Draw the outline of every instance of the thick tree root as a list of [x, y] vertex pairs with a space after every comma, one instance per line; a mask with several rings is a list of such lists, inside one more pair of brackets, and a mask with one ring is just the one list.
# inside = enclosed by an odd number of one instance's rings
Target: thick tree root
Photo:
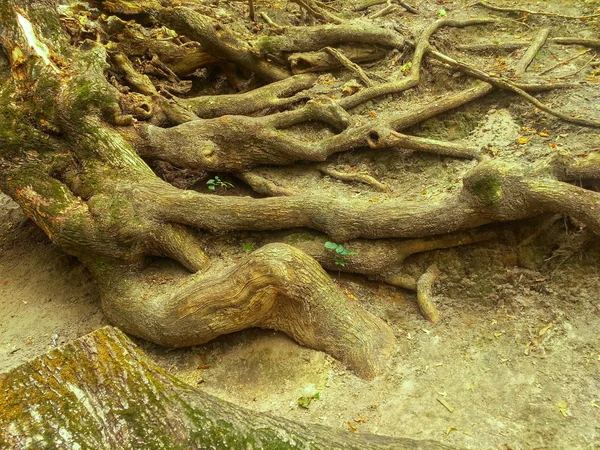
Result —
[[[103, 305], [110, 320], [134, 334], [170, 346], [194, 345], [251, 326], [281, 330], [305, 345], [329, 352], [366, 377], [381, 373], [394, 346], [392, 331], [386, 324], [343, 295], [322, 268], [356, 272], [417, 291], [422, 305], [431, 300], [433, 268], [417, 281], [400, 273], [404, 257], [415, 252], [484, 241], [490, 234], [462, 231], [488, 223], [520, 219], [543, 213], [568, 214], [600, 235], [600, 193], [568, 183], [600, 179], [600, 161], [595, 154], [580, 162], [561, 154], [552, 160], [531, 166], [500, 158], [491, 161], [471, 147], [403, 135], [399, 131], [480, 98], [497, 87], [510, 90], [543, 108], [527, 91], [554, 88], [557, 84], [524, 84], [495, 77], [436, 51], [428, 41], [440, 27], [463, 27], [497, 22], [492, 18], [441, 19], [428, 26], [413, 44], [392, 27], [381, 27], [364, 20], [340, 20], [319, 2], [302, 0], [299, 4], [319, 19], [339, 23], [307, 27], [291, 26], [254, 39], [222, 24], [188, 6], [169, 7], [150, 0], [143, 5], [117, 0], [94, 3], [101, 8], [176, 30], [178, 37], [168, 30], [170, 44], [160, 44], [160, 31], [143, 30], [116, 18], [99, 18], [98, 38], [73, 46], [62, 30], [53, 0], [9, 0], [0, 18], [6, 64], [0, 64], [3, 83], [0, 89], [0, 185], [62, 249], [86, 262], [103, 288]], [[288, 192], [251, 171], [256, 165], [282, 165], [302, 161], [324, 162], [330, 155], [370, 145], [373, 149], [400, 148], [479, 160], [477, 166], [463, 175], [463, 187], [431, 200], [419, 201], [382, 195], [375, 201]], [[419, 85], [426, 55], [480, 80], [462, 91], [426, 99], [405, 112], [353, 117], [346, 111], [382, 95], [401, 92]], [[291, 246], [279, 243], [265, 246], [227, 270], [207, 258], [195, 229], [213, 232], [296, 229], [300, 227], [327, 234]], [[307, 92], [318, 80], [311, 74], [291, 76], [289, 55], [311, 51], [326, 53], [370, 86], [346, 98], [314, 98], [295, 110], [285, 109], [323, 88], [322, 84]], [[158, 178], [139, 155], [191, 170], [239, 173], [254, 190], [277, 198], [208, 195], [177, 189]], [[192, 84], [177, 75], [201, 66], [199, 54], [210, 54], [238, 78], [254, 75], [270, 84], [240, 95], [176, 99], [164, 91], [187, 94]], [[350, 43], [404, 50], [414, 47], [409, 77], [377, 85], [342, 51], [325, 48]], [[545, 42], [562, 42], [542, 29], [515, 68], [516, 77], [522, 76]], [[157, 279], [147, 265], [149, 255], [171, 258], [196, 274], [186, 276], [165, 269]], [[358, 252], [340, 263], [323, 244], [332, 239]], [[319, 139], [312, 143], [290, 127], [319, 122]], [[180, 124], [169, 129], [146, 124], [117, 131], [112, 127], [132, 124], [134, 116], [154, 124]], [[152, 37], [145, 46], [132, 41], [138, 32]], [[112, 64], [113, 86], [105, 78], [107, 54]], [[44, 16], [43, 23], [23, 29], [23, 23]], [[136, 135], [137, 154], [124, 136]], [[429, 307], [428, 319], [435, 320], [435, 310]], [[382, 240], [389, 238], [416, 238], [410, 241]], [[259, 116], [272, 109], [281, 109], [273, 115]], [[147, 109], [133, 101], [140, 98]]]
[[301, 251], [284, 244], [270, 244], [254, 252], [242, 262], [227, 270], [212, 271], [186, 278], [179, 286], [169, 286], [162, 295], [153, 295], [155, 287], [152, 283], [144, 287], [152, 289], [145, 294], [140, 275], [116, 273], [112, 277], [101, 276], [103, 286], [102, 307], [109, 320], [127, 332], [159, 344], [171, 347], [191, 346], [207, 342], [221, 335], [253, 327], [281, 330], [300, 343], [314, 349], [322, 350], [342, 361], [363, 377], [372, 377], [382, 372], [394, 348], [394, 337], [390, 328], [380, 319], [367, 312], [357, 303], [344, 295], [317, 262]]
[[248, 44], [221, 26], [213, 22], [211, 18], [203, 15], [185, 7], [175, 7], [171, 8], [159, 8], [153, 12], [160, 21], [180, 33], [200, 43], [205, 50], [213, 55], [219, 55], [224, 59], [235, 62], [249, 71], [254, 72], [267, 81], [275, 81], [287, 78], [289, 74], [286, 70], [267, 62], [256, 54]]
[[242, 94], [203, 96], [179, 100], [181, 104], [190, 109], [200, 118], [212, 118], [227, 115], [249, 115], [255, 112], [269, 108], [278, 108], [287, 106], [295, 102], [309, 98], [306, 94], [295, 94], [311, 87], [316, 80], [316, 76], [308, 75], [297, 75]]

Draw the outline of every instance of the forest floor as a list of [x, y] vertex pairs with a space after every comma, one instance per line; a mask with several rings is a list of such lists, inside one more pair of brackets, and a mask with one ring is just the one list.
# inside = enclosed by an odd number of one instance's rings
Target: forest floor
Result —
[[[414, 255], [408, 262], [415, 274], [435, 261], [442, 272], [434, 296], [441, 314], [440, 323], [432, 327], [419, 313], [413, 293], [355, 276], [331, 273], [341, 287], [394, 329], [398, 347], [385, 373], [374, 380], [362, 380], [326, 354], [301, 347], [283, 334], [260, 330], [249, 330], [220, 338], [203, 346], [171, 351], [136, 340], [161, 366], [184, 380], [216, 396], [242, 406], [296, 420], [319, 423], [356, 432], [436, 440], [463, 448], [517, 449], [544, 448], [600, 448], [600, 238], [591, 235], [569, 219], [550, 215], [505, 226], [500, 239], [486, 243]], [[29, 221], [11, 200], [0, 194], [0, 373], [105, 324], [96, 290], [86, 269], [75, 259], [62, 253]], [[414, 134], [490, 147], [498, 157], [534, 163], [563, 148], [580, 157], [600, 148], [599, 133], [566, 124], [539, 113], [513, 96], [499, 92], [455, 112], [428, 121], [410, 131]], [[434, 199], [460, 183], [460, 175], [476, 162], [429, 156], [359, 150], [331, 157], [329, 163], [367, 171], [391, 189], [379, 194], [360, 184], [348, 184], [303, 167], [266, 168], [271, 179], [281, 178], [287, 185], [350, 196], [369, 196], [374, 200], [391, 195], [423, 201]], [[539, 94], [539, 98], [567, 112], [600, 117], [599, 72], [589, 65], [574, 77], [590, 83], [577, 91], [566, 90]], [[361, 106], [355, 114], [406, 108], [420, 95], [440, 95], [461, 79], [438, 76], [437, 81], [397, 97]], [[206, 253], [226, 263], [243, 258], [245, 241], [260, 247], [264, 236], [257, 234], [211, 237]], [[491, 40], [489, 26], [440, 32], [439, 48]], [[539, 73], [582, 52], [580, 47], [544, 47], [529, 70]], [[554, 26], [550, 18], [540, 18], [528, 28], [511, 21], [492, 31], [499, 40], [530, 39], [541, 26]], [[577, 15], [592, 2], [555, 0], [543, 2], [518, 2], [519, 6]], [[450, 16], [464, 6], [464, 2], [426, 1], [412, 21], [430, 23], [442, 9]], [[470, 64], [499, 70], [517, 55], [503, 53], [472, 56]], [[599, 36], [598, 24], [571, 22], [569, 35]], [[585, 56], [556, 68], [557, 77], [578, 71], [587, 60]], [[371, 72], [385, 78], [392, 69], [384, 64], [368, 68]], [[240, 185], [221, 194], [243, 195]], [[472, 15], [490, 15], [491, 11], [472, 9]], [[349, 81], [341, 77], [328, 82], [341, 85]], [[554, 24], [561, 36], [567, 32]], [[435, 65], [427, 73], [437, 74]]]

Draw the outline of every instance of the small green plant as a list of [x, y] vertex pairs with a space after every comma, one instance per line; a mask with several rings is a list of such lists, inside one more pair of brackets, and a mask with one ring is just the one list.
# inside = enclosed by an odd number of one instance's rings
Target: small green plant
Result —
[[324, 245], [326, 248], [335, 252], [334, 257], [335, 264], [345, 268], [345, 261], [344, 257], [354, 255], [358, 252], [344, 248], [342, 244], [338, 244], [334, 242], [327, 241]]
[[442, 8], [438, 10], [438, 13], [439, 17], [444, 18], [442, 17], [447, 17], [447, 13], [445, 9]]
[[311, 402], [315, 399], [319, 399], [320, 398], [320, 394], [321, 393], [317, 392], [310, 396], [305, 396], [298, 398], [298, 402], [297, 400], [299, 406], [307, 410]]
[[404, 64], [400, 67], [401, 72], [405, 73], [406, 72], [410, 71], [412, 67], [412, 62], [408, 62]]
[[250, 242], [244, 242], [242, 246], [243, 251], [248, 254], [252, 252], [253, 251], [255, 247], [255, 244], [256, 243], [248, 241]]
[[206, 184], [208, 185], [208, 189], [214, 191], [218, 187], [225, 189], [227, 189], [235, 186], [232, 183], [221, 180], [219, 176], [215, 176], [215, 177], [207, 181]]

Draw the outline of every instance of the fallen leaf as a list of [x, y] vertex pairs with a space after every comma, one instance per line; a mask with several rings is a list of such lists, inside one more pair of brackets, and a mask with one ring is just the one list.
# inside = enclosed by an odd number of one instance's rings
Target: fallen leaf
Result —
[[540, 337], [544, 335], [553, 325], [555, 323], [551, 322], [548, 324], [540, 330], [538, 334]]
[[349, 421], [348, 420], [347, 424], [349, 428], [352, 432], [357, 433], [358, 431], [358, 429]]
[[519, 136], [518, 143], [520, 145], [524, 145], [530, 142], [531, 138], [525, 136], [521, 136], [520, 138]]
[[562, 417], [568, 418], [568, 405], [566, 401], [561, 401], [556, 404], [557, 407], [559, 412], [564, 416]]

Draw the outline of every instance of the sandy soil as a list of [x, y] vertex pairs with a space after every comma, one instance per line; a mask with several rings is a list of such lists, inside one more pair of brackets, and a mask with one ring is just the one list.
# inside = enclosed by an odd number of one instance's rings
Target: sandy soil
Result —
[[[214, 395], [246, 407], [304, 421], [321, 423], [348, 430], [435, 440], [465, 448], [516, 449], [545, 448], [600, 448], [600, 240], [564, 217], [547, 216], [507, 226], [502, 239], [479, 245], [433, 252], [412, 257], [406, 269], [417, 274], [435, 260], [442, 273], [435, 295], [443, 319], [433, 327], [419, 315], [414, 294], [358, 277], [331, 274], [346, 292], [391, 325], [399, 344], [386, 372], [372, 382], [360, 379], [328, 355], [301, 347], [281, 333], [253, 329], [217, 339], [206, 345], [173, 352], [137, 341], [163, 367]], [[32, 357], [105, 324], [95, 290], [87, 271], [74, 259], [58, 251], [7, 197], [0, 196], [0, 372], [9, 369]], [[464, 140], [490, 148], [496, 157], [533, 163], [562, 148], [578, 156], [600, 148], [598, 133], [565, 125], [504, 94], [497, 93], [458, 112], [431, 120], [410, 131], [437, 138]], [[475, 163], [435, 157], [356, 151], [332, 157], [330, 163], [364, 169], [391, 187], [391, 193], [382, 194], [362, 185], [350, 185], [301, 168], [268, 169], [270, 176], [299, 187], [357, 196], [401, 195], [423, 202], [459, 185], [461, 174]], [[580, 90], [541, 94], [539, 98], [565, 110], [600, 115], [600, 93], [596, 83]], [[241, 243], [250, 239], [260, 246], [262, 238], [259, 234], [211, 239], [209, 255], [231, 260], [243, 257]], [[420, 94], [442, 95], [447, 86], [442, 83], [358, 109], [356, 113], [405, 107]], [[465, 32], [450, 29], [440, 34], [440, 45], [489, 41], [489, 30], [482, 27]], [[535, 72], [575, 55], [579, 48], [544, 48], [532, 66]], [[551, 24], [543, 17], [529, 30], [510, 22], [493, 30], [499, 39], [530, 38], [539, 26]], [[577, 14], [586, 2], [522, 2], [525, 7], [551, 7], [563, 13]], [[431, 2], [425, 8], [430, 20], [442, 6], [450, 15], [462, 2]], [[598, 34], [598, 26], [576, 22], [570, 30], [574, 36]], [[503, 55], [472, 56], [471, 63], [492, 69]], [[582, 65], [576, 60], [557, 69], [557, 75], [568, 74]], [[386, 76], [391, 68], [375, 66], [369, 70]], [[318, 394], [305, 409], [297, 401]], [[521, 135], [531, 138], [526, 145], [516, 143]], [[581, 80], [590, 75], [590, 69], [579, 74]]]

